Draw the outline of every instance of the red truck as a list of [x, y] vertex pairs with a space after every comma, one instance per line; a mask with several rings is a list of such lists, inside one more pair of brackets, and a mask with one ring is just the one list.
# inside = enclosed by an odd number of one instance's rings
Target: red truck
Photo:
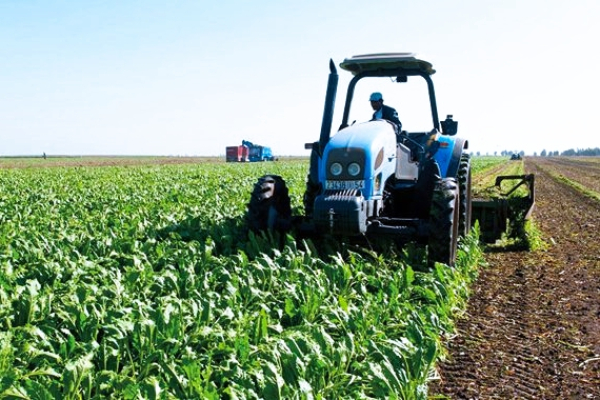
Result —
[[243, 144], [238, 146], [226, 146], [226, 162], [244, 162], [248, 161], [249, 155], [249, 148]]

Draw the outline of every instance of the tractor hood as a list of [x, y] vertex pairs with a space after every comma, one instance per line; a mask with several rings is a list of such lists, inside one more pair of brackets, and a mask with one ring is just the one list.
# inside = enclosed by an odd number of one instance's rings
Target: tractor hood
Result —
[[[365, 197], [369, 198], [374, 195], [380, 195], [382, 190], [381, 183], [394, 173], [396, 153], [396, 136], [393, 126], [385, 120], [377, 120], [356, 124], [341, 130], [333, 136], [327, 144], [319, 173], [320, 181], [360, 181], [360, 187]], [[360, 168], [360, 173], [352, 175], [350, 164], [358, 164]], [[341, 170], [334, 176], [332, 168], [333, 163], [341, 165]]]
[[360, 123], [353, 125], [341, 130], [330, 139], [327, 149], [336, 148], [360, 148], [368, 151], [378, 149], [391, 143], [393, 144], [390, 148], [395, 149], [395, 141], [396, 136], [392, 125], [384, 120], [377, 120]]

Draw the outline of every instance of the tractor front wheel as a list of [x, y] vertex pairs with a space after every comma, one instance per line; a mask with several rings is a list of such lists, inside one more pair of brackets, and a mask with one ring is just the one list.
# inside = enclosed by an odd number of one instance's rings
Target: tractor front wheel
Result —
[[430, 226], [428, 245], [428, 260], [430, 265], [439, 262], [452, 266], [454, 265], [458, 244], [459, 223], [460, 211], [459, 186], [454, 178], [445, 178], [440, 180], [436, 183], [431, 204], [429, 220]]
[[285, 182], [281, 176], [273, 175], [265, 175], [258, 179], [254, 186], [251, 196], [250, 201], [247, 206], [246, 222], [250, 230], [256, 232], [268, 230], [282, 231], [288, 231], [291, 226], [291, 209], [288, 189]]

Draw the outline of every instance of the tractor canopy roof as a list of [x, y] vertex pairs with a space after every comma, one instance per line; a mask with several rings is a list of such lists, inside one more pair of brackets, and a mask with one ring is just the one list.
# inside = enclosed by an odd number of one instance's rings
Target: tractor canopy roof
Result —
[[404, 75], [420, 75], [422, 74], [431, 75], [435, 73], [431, 63], [417, 58], [416, 53], [379, 53], [375, 54], [356, 55], [346, 59], [339, 65], [343, 69], [349, 71], [354, 75], [363, 74], [375, 74], [379, 76], [395, 76], [401, 73]]

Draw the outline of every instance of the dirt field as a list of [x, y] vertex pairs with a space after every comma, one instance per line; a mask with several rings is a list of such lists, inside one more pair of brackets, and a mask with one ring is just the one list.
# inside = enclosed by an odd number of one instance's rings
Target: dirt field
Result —
[[538, 158], [525, 158], [526, 171], [536, 174], [536, 206], [533, 217], [549, 247], [545, 251], [512, 253], [490, 253], [485, 256], [490, 266], [483, 270], [476, 284], [465, 317], [458, 322], [458, 335], [450, 341], [448, 360], [439, 367], [440, 380], [430, 386], [430, 395], [434, 398], [470, 399], [600, 399], [600, 204], [552, 178], [548, 171], [565, 171], [564, 175], [594, 190], [598, 190], [600, 165], [597, 161], [549, 160]]

